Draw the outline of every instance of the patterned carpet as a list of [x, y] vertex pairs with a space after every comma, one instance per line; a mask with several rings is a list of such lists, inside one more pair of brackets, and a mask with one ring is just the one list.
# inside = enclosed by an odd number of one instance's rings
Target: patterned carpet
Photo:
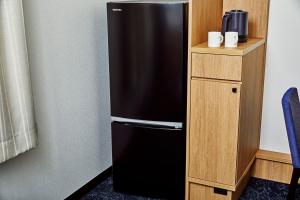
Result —
[[[285, 200], [288, 192], [288, 185], [279, 183], [255, 178], [251, 178], [250, 182], [249, 182], [247, 187], [242, 195], [241, 194], [240, 200]], [[84, 196], [81, 200], [154, 200], [154, 199], [143, 197], [129, 195], [118, 193], [113, 191], [112, 182], [112, 178], [110, 177], [104, 181], [91, 191]], [[296, 200], [300, 200], [300, 190], [297, 190], [297, 196]]]

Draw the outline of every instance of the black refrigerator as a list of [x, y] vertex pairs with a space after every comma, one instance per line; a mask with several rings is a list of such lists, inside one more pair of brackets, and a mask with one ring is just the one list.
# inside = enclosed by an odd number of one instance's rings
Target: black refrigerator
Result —
[[110, 90], [111, 106], [112, 153], [113, 163], [113, 185], [115, 190], [131, 194], [170, 199], [184, 199], [185, 175], [186, 115], [187, 59], [188, 1], [174, 1], [158, 0], [156, 1], [135, 1], [113, 2], [107, 3], [109, 54]]

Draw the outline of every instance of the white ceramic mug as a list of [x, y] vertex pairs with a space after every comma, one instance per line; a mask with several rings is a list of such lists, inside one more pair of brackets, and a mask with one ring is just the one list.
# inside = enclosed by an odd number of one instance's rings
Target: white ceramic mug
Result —
[[238, 43], [238, 32], [226, 32], [225, 35], [225, 47], [229, 48], [233, 48], [237, 47]]
[[221, 32], [209, 32], [208, 35], [208, 47], [214, 47], [212, 48], [220, 47], [224, 39], [223, 34], [222, 36]]

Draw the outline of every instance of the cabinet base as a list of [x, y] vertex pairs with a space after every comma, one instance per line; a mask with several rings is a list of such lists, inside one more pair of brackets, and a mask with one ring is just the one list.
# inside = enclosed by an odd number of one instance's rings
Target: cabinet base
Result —
[[251, 174], [251, 170], [250, 169], [237, 186], [235, 191], [230, 190], [222, 188], [214, 187], [191, 182], [188, 183], [188, 189], [187, 200], [238, 200], [240, 196], [245, 188], [249, 180]]

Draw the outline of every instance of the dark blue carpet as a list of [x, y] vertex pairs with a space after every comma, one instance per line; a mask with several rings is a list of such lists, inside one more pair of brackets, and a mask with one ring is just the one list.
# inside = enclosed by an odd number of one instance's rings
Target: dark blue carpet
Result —
[[[285, 200], [288, 192], [288, 185], [271, 181], [264, 180], [255, 178], [251, 178], [243, 194], [241, 195], [240, 200]], [[135, 196], [118, 193], [113, 191], [112, 182], [112, 178], [110, 177], [104, 181], [84, 196], [81, 200], [156, 200], [150, 198]], [[300, 200], [300, 191], [298, 188], [296, 196], [297, 196], [296, 200]]]

